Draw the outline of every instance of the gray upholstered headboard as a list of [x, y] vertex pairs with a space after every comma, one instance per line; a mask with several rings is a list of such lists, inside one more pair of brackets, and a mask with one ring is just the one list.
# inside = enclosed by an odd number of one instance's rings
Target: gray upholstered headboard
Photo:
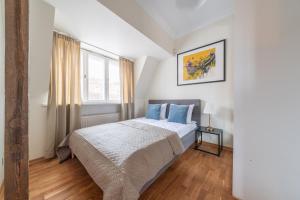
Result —
[[193, 110], [192, 117], [192, 121], [196, 121], [198, 125], [200, 125], [201, 119], [201, 100], [199, 99], [178, 99], [174, 100], [149, 100], [149, 104], [159, 104], [168, 103], [167, 111], [167, 115], [168, 117], [169, 109], [170, 104], [185, 105], [193, 104], [195, 105]]

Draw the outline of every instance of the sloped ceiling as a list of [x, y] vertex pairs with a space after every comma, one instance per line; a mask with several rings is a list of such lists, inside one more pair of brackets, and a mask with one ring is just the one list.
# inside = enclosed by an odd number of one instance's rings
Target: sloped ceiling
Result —
[[189, 33], [195, 30], [217, 21], [233, 14], [233, 0], [135, 0], [138, 4], [168, 32], [173, 38], [177, 38]]
[[159, 59], [164, 59], [172, 55], [129, 24], [96, 0], [44, 0], [55, 7], [55, 29], [69, 34], [75, 38], [82, 41], [115, 53], [128, 58], [135, 59], [147, 55]]

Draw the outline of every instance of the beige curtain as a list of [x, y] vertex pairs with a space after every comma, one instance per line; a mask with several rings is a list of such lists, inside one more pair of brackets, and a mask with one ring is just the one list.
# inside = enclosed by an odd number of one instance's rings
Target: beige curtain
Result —
[[120, 60], [120, 67], [121, 87], [121, 120], [125, 120], [132, 119], [134, 116], [134, 63], [129, 60], [122, 58]]
[[53, 38], [52, 61], [50, 75], [50, 80], [47, 115], [48, 124], [47, 147], [45, 155], [46, 158], [55, 157], [55, 151], [58, 146], [66, 137], [66, 135], [76, 129], [80, 128], [80, 106], [81, 102], [80, 87], [80, 43], [72, 38], [56, 33], [55, 32]]

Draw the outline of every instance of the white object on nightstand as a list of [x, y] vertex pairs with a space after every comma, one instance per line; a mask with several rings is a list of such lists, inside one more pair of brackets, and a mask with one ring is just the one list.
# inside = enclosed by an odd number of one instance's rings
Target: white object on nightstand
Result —
[[213, 127], [211, 127], [211, 115], [214, 114], [215, 114], [215, 109], [213, 105], [209, 103], [206, 103], [203, 113], [206, 114], [210, 115], [209, 116], [209, 124], [207, 128], [207, 130], [212, 131], [213, 129]]

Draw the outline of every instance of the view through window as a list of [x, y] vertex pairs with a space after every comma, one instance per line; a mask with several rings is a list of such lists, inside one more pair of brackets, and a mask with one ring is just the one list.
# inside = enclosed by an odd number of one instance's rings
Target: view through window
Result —
[[120, 103], [120, 83], [119, 64], [118, 60], [111, 58], [86, 50], [82, 49], [81, 52], [81, 73], [82, 97], [83, 103]]

